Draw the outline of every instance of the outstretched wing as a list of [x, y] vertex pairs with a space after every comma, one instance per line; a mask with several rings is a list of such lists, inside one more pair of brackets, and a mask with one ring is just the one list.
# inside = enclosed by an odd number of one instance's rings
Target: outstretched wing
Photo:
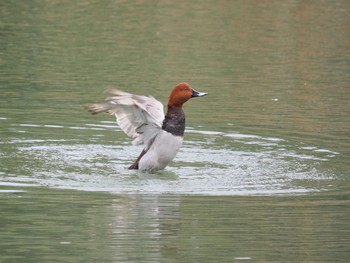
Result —
[[156, 130], [161, 129], [164, 118], [163, 106], [162, 103], [152, 97], [143, 96], [131, 94], [114, 88], [110, 88], [106, 91], [114, 96], [112, 96], [107, 98], [105, 103], [85, 105], [85, 106], [93, 115], [101, 112], [105, 112], [112, 115], [115, 115], [117, 122], [121, 129], [129, 136], [137, 139], [133, 142], [137, 144], [147, 143], [149, 135], [147, 138], [143, 138], [142, 134], [147, 135], [149, 130]]

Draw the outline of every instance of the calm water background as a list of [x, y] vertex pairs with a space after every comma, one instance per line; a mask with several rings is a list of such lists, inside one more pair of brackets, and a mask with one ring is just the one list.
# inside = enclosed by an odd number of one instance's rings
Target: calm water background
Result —
[[[0, 5], [0, 137], [0, 262], [221, 262], [244, 261], [347, 261], [350, 257], [349, 163], [350, 97], [350, 30], [349, 1], [241, 1], [2, 1]], [[174, 162], [164, 171], [157, 174], [145, 174], [126, 169], [141, 151], [118, 129], [109, 115], [91, 116], [81, 108], [81, 104], [102, 101], [106, 95], [102, 93], [106, 86], [112, 85], [137, 94], [152, 95], [165, 103], [172, 86], [185, 80], [198, 90], [210, 92], [207, 97], [192, 100], [186, 104], [187, 128], [184, 145]]]

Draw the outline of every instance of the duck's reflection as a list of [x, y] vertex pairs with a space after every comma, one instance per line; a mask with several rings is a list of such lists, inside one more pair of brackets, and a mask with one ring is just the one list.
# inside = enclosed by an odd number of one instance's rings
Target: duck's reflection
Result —
[[176, 257], [177, 248], [174, 241], [177, 237], [181, 227], [180, 220], [180, 210], [179, 206], [180, 202], [180, 197], [173, 196], [145, 195], [131, 195], [114, 199], [109, 208], [105, 211], [107, 215], [99, 218], [99, 220], [106, 220], [103, 227], [94, 229], [97, 230], [94, 234], [96, 238], [106, 239], [108, 245], [112, 248], [113, 260], [141, 260], [146, 258], [159, 262], [163, 259], [165, 255], [172, 257]]

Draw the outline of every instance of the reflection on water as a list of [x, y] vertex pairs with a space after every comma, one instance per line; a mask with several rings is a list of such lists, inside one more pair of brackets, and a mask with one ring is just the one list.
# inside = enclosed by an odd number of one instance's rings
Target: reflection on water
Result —
[[7, 262], [13, 260], [32, 262], [45, 261], [74, 262], [82, 260], [86, 262], [124, 262], [128, 261], [151, 262], [186, 262], [190, 261], [207, 262], [228, 262], [241, 259], [259, 261], [325, 261], [330, 262], [346, 258], [348, 251], [344, 244], [348, 237], [346, 231], [341, 231], [349, 225], [346, 213], [342, 212], [348, 205], [346, 198], [330, 194], [302, 196], [258, 197], [225, 197], [173, 195], [106, 195], [99, 193], [68, 191], [40, 188], [35, 189], [27, 188], [28, 192], [16, 193], [0, 193], [0, 199], [2, 223], [6, 225], [2, 230], [0, 238], [1, 259]]

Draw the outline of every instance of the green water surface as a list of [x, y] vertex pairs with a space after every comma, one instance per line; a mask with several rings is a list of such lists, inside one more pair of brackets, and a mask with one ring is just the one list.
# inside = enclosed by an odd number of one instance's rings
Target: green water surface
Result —
[[[347, 262], [350, 257], [349, 149], [350, 111], [349, 45], [350, 37], [349, 1], [131, 1], [2, 1], [0, 7], [0, 262], [257, 262]], [[126, 170], [140, 152], [114, 123], [114, 119], [107, 115], [90, 116], [80, 105], [87, 103], [102, 102], [106, 96], [102, 90], [111, 85], [132, 93], [153, 96], [165, 104], [172, 87], [180, 82], [188, 82], [197, 90], [210, 93], [207, 97], [193, 99], [185, 104], [186, 132], [183, 146], [172, 164], [164, 171], [154, 174]]]

